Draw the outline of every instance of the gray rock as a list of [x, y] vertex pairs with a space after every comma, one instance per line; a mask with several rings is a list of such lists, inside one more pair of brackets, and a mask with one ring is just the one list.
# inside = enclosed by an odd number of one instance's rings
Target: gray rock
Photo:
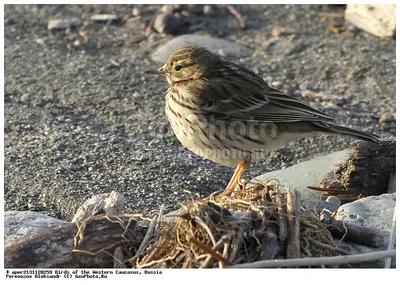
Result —
[[354, 202], [345, 204], [338, 209], [338, 213], [336, 219], [341, 220], [363, 226], [382, 230], [389, 234], [391, 229], [392, 223], [393, 213], [396, 202], [396, 193], [392, 194], [385, 194], [378, 196], [371, 196], [364, 198], [358, 200]]
[[[396, 193], [391, 194], [385, 194], [378, 196], [372, 196], [360, 199], [354, 202], [342, 205], [338, 210], [337, 220], [343, 220], [347, 222], [371, 228], [382, 230], [384, 233], [384, 241], [382, 247], [378, 248], [374, 248], [350, 242], [341, 241], [337, 243], [339, 247], [348, 251], [354, 254], [385, 250], [387, 249], [392, 225], [394, 209], [396, 204]], [[373, 267], [383, 267], [383, 261], [377, 261], [366, 264], [366, 266]], [[395, 267], [396, 260], [392, 258], [392, 267]]]
[[336, 205], [339, 209], [339, 207], [341, 204], [341, 203], [340, 199], [335, 196], [330, 196], [325, 200], [326, 202]]
[[255, 178], [254, 181], [265, 181], [269, 179], [278, 179], [282, 185], [299, 191], [301, 195], [301, 202], [307, 207], [313, 210], [325, 208], [329, 210], [336, 210], [338, 206], [321, 200], [320, 197], [321, 196], [320, 192], [308, 189], [307, 186], [315, 186], [317, 180], [326, 175], [333, 169], [345, 158], [351, 153], [351, 149], [347, 149], [326, 155], [320, 156], [305, 162], [294, 165], [285, 169], [269, 172]]
[[165, 62], [173, 52], [187, 45], [196, 45], [203, 46], [207, 48], [211, 51], [218, 54], [220, 49], [228, 56], [240, 58], [241, 57], [246, 57], [252, 55], [252, 50], [244, 46], [231, 42], [225, 40], [219, 39], [196, 35], [183, 35], [173, 39], [165, 44], [157, 48], [157, 49], [152, 55], [152, 59], [157, 62]]
[[101, 212], [111, 215], [116, 215], [124, 209], [124, 196], [116, 191], [112, 191], [111, 193], [107, 193], [99, 194], [93, 196], [86, 201], [78, 210], [72, 220], [72, 222], [76, 222], [84, 219], [89, 216], [93, 216]]
[[48, 30], [65, 29], [67, 29], [73, 26], [77, 26], [81, 24], [82, 23], [80, 19], [78, 18], [70, 18], [68, 19], [59, 19], [49, 20], [48, 23]]
[[113, 14], [96, 14], [98, 15], [94, 15], [89, 18], [93, 21], [101, 22], [108, 21], [115, 21], [119, 19], [119, 17], [117, 15]]
[[25, 237], [25, 236], [34, 234], [44, 229], [56, 226], [63, 224], [68, 222], [57, 219], [50, 217], [46, 215], [35, 212], [27, 211], [6, 211], [4, 214], [4, 237], [5, 243]]
[[163, 34], [172, 34], [176, 33], [179, 27], [181, 22], [179, 20], [174, 14], [170, 13], [162, 13], [158, 15], [157, 14], [154, 24], [154, 28], [158, 33]]

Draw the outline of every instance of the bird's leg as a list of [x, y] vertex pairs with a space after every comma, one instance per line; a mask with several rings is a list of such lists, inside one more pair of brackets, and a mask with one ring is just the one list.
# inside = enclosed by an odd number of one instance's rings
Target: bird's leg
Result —
[[242, 174], [245, 170], [249, 163], [249, 161], [244, 160], [237, 166], [231, 179], [223, 193], [221, 193], [221, 195], [226, 196], [230, 196], [235, 188]]

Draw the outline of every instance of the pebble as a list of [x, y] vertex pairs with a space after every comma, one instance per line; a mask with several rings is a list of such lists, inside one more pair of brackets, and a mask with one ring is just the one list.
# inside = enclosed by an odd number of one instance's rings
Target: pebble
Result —
[[218, 54], [218, 50], [222, 50], [226, 56], [232, 57], [239, 58], [250, 56], [253, 52], [252, 50], [244, 46], [225, 40], [202, 36], [188, 34], [186, 35], [179, 36], [158, 47], [155, 52], [151, 56], [154, 61], [159, 62], [165, 62], [173, 52], [187, 45], [198, 45], [203, 46], [207, 48], [211, 51]]
[[271, 36], [274, 37], [279, 37], [279, 36], [287, 34], [287, 29], [283, 27], [279, 26], [275, 26], [272, 30], [271, 32]]
[[41, 45], [45, 45], [45, 40], [42, 38], [40, 38], [36, 40], [36, 44], [37, 43]]
[[132, 15], [136, 17], [139, 16], [140, 16], [140, 10], [137, 8], [133, 8], [132, 13]]
[[158, 33], [163, 34], [173, 34], [176, 32], [180, 25], [180, 21], [179, 20], [174, 14], [170, 13], [162, 13], [158, 15], [157, 14], [154, 24], [154, 28]]
[[93, 21], [98, 22], [111, 21], [115, 21], [119, 19], [119, 17], [117, 15], [113, 14], [96, 14], [98, 15], [94, 15], [89, 18]]
[[206, 5], [203, 7], [203, 11], [204, 15], [209, 16], [213, 15], [214, 13], [214, 8], [213, 10], [212, 5]]
[[332, 204], [336, 205], [338, 208], [341, 204], [341, 203], [340, 199], [335, 196], [329, 196], [325, 201]]
[[389, 131], [393, 129], [394, 131], [396, 127], [396, 117], [395, 113], [388, 112], [386, 113], [385, 113], [380, 117], [379, 122], [382, 126], [383, 130]]
[[111, 193], [105, 193], [93, 195], [92, 197], [85, 201], [85, 202], [78, 210], [72, 220], [73, 223], [83, 220], [89, 216], [93, 216], [100, 212], [104, 212], [109, 215], [115, 215], [121, 212], [124, 208], [124, 196], [116, 191], [112, 191]]
[[283, 85], [281, 81], [274, 81], [272, 82], [271, 83], [271, 87], [275, 89], [279, 89], [282, 88], [282, 84]]
[[311, 99], [318, 101], [333, 101], [343, 103], [344, 99], [342, 96], [337, 95], [328, 93], [320, 92], [315, 92], [310, 90], [306, 90], [301, 93], [302, 98]]
[[382, 123], [386, 123], [395, 122], [396, 121], [396, 117], [395, 114], [388, 112], [383, 114], [382, 115], [379, 120], [379, 123], [384, 124]]
[[66, 146], [65, 144], [61, 143], [59, 144], [58, 144], [56, 148], [58, 148], [56, 149], [60, 151], [65, 150]]
[[71, 18], [67, 19], [59, 19], [49, 20], [48, 23], [48, 30], [66, 29], [71, 28], [71, 27], [80, 25], [82, 23], [80, 19], [78, 18]]
[[162, 6], [161, 11], [164, 13], [173, 13], [175, 9], [175, 5], [171, 4], [166, 4]]

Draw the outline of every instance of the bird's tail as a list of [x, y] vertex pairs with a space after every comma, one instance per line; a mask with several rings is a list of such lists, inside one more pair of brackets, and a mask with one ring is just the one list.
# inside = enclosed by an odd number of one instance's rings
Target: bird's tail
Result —
[[341, 134], [357, 138], [362, 140], [367, 141], [378, 144], [380, 144], [380, 137], [377, 135], [353, 129], [346, 127], [336, 125], [327, 123], [321, 123], [319, 122], [315, 124], [323, 128], [325, 132], [328, 132]]

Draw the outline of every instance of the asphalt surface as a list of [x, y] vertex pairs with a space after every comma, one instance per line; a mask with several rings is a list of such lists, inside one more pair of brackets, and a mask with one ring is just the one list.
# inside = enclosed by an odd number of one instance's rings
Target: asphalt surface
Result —
[[[127, 213], [152, 213], [164, 202], [168, 211], [177, 208], [178, 202], [187, 198], [186, 189], [206, 195], [225, 186], [233, 170], [198, 157], [182, 147], [175, 137], [164, 113], [164, 96], [167, 85], [165, 79], [146, 76], [143, 72], [159, 66], [149, 58], [153, 50], [174, 37], [156, 34], [145, 36], [145, 26], [159, 10], [162, 5], [6, 5], [5, 10], [5, 197], [5, 210], [37, 210], [62, 219], [71, 219], [78, 207], [93, 194], [117, 191], [125, 195]], [[240, 29], [238, 22], [224, 6], [217, 6], [213, 16], [193, 15], [190, 26], [195, 32], [250, 45], [255, 52], [252, 56], [234, 61], [254, 70], [269, 82], [280, 81], [282, 90], [298, 97], [302, 88], [335, 95], [330, 99], [302, 98], [306, 102], [333, 117], [341, 124], [386, 136], [396, 133], [384, 131], [378, 120], [383, 114], [395, 114], [395, 40], [378, 38], [362, 31], [339, 19], [334, 19], [348, 28], [343, 34], [326, 31], [327, 24], [334, 20], [316, 15], [320, 11], [343, 12], [346, 6], [312, 5], [247, 5], [235, 7], [241, 14], [247, 17], [247, 30]], [[253, 163], [246, 173], [246, 177], [253, 177], [265, 172], [282, 168], [316, 155], [342, 149], [350, 145], [350, 139], [331, 136], [318, 136], [287, 145], [273, 153], [268, 160]], [[91, 23], [84, 29], [89, 41], [85, 44], [78, 28], [65, 31], [47, 31], [47, 20], [66, 17], [86, 17], [99, 13], [115, 13], [122, 19], [115, 23]], [[287, 28], [287, 34], [271, 39], [271, 30], [277, 25]], [[141, 19], [129, 21], [135, 6], [141, 13]]]

